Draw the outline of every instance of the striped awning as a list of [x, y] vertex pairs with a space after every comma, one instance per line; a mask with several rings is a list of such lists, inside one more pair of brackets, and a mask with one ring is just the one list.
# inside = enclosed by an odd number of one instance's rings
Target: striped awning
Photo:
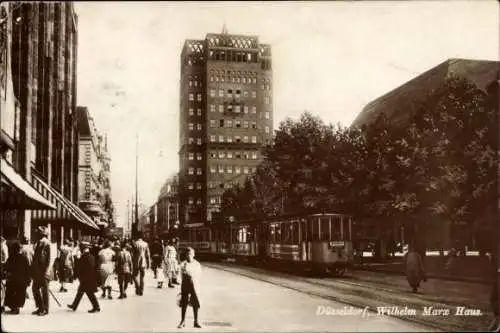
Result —
[[75, 219], [79, 222], [97, 230], [101, 230], [100, 229], [91, 218], [72, 202], [59, 193], [59, 192], [46, 183], [37, 176], [33, 174], [32, 180], [33, 186], [46, 198], [56, 206], [56, 210], [52, 211], [44, 210], [32, 210], [32, 219], [51, 220], [68, 220]]

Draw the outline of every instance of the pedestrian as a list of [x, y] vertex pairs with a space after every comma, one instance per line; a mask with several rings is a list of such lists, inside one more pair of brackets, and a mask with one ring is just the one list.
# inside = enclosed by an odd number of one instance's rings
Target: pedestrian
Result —
[[142, 233], [138, 231], [137, 235], [137, 239], [134, 243], [132, 256], [133, 260], [133, 275], [134, 283], [137, 295], [142, 296], [144, 291], [144, 281], [145, 271], [150, 268], [150, 253], [148, 243], [142, 239]]
[[102, 298], [106, 298], [106, 291], [108, 291], [108, 299], [112, 299], [111, 290], [112, 292], [112, 281], [114, 277], [113, 273], [114, 269], [115, 251], [111, 247], [110, 241], [106, 240], [103, 245], [103, 249], [99, 251], [98, 258], [98, 262], [100, 281], [100, 285], [103, 291]]
[[426, 274], [423, 265], [422, 259], [419, 253], [415, 249], [414, 243], [410, 243], [409, 250], [405, 257], [406, 276], [409, 284], [412, 288], [413, 293], [417, 292], [421, 282], [423, 281], [427, 281]]
[[68, 290], [64, 287], [64, 283], [68, 282], [72, 284], [73, 278], [73, 274], [74, 260], [72, 251], [71, 247], [71, 243], [69, 239], [66, 239], [64, 243], [61, 246], [59, 250], [58, 263], [58, 267], [60, 286], [60, 292], [67, 292]]
[[31, 281], [30, 276], [30, 265], [27, 257], [21, 253], [21, 245], [17, 242], [12, 244], [11, 253], [6, 263], [6, 269], [7, 277], [5, 301], [5, 305], [11, 309], [11, 314], [19, 314], [19, 309], [24, 306], [26, 298], [26, 290]]
[[163, 267], [164, 273], [163, 271], [165, 277], [168, 281], [168, 288], [174, 288], [174, 282], [177, 283], [177, 276], [179, 268], [177, 257], [177, 252], [173, 244], [173, 240], [170, 240], [165, 250], [164, 266]]
[[157, 271], [162, 265], [162, 261], [164, 256], [163, 252], [163, 247], [159, 239], [160, 238], [156, 238], [151, 247], [152, 265], [152, 269], [154, 274], [154, 278], [157, 279]]
[[77, 265], [76, 270], [79, 281], [79, 286], [74, 301], [70, 304], [68, 306], [71, 310], [76, 311], [83, 295], [85, 293], [89, 299], [92, 305], [92, 309], [87, 312], [91, 313], [100, 312], [100, 307], [97, 299], [95, 295], [97, 291], [97, 282], [95, 258], [90, 251], [90, 243], [81, 241], [80, 246], [82, 254]]
[[182, 278], [181, 285], [181, 296], [180, 300], [181, 314], [181, 321], [177, 327], [182, 329], [185, 325], [185, 316], [188, 305], [192, 306], [194, 318], [194, 328], [201, 328], [198, 321], [198, 313], [200, 306], [200, 291], [201, 269], [200, 263], [194, 259], [195, 253], [194, 249], [188, 246], [186, 256], [186, 261], [183, 261], [180, 266]]
[[9, 254], [8, 247], [6, 241], [6, 239], [2, 236], [0, 236], [0, 245], [1, 249], [0, 256], [0, 276], [1, 280], [0, 287], [0, 297], [1, 307], [1, 311], [2, 313], [4, 309], [4, 305], [5, 289], [4, 284], [5, 276], [4, 267], [8, 259]]
[[48, 314], [49, 310], [49, 292], [48, 288], [51, 277], [51, 257], [50, 242], [48, 239], [48, 228], [44, 226], [39, 226], [36, 231], [38, 240], [34, 252], [32, 267], [33, 281], [32, 290], [37, 309], [32, 313], [35, 315], [43, 316]]
[[[31, 268], [33, 260], [34, 252], [33, 247], [28, 238], [24, 236], [21, 239], [21, 246], [20, 253], [24, 256], [25, 256], [28, 261], [30, 268], [30, 272], [32, 271]], [[26, 289], [25, 298], [29, 300], [29, 295], [27, 290]]]
[[117, 274], [120, 293], [119, 300], [127, 297], [126, 291], [128, 286], [128, 283], [131, 282], [132, 270], [133, 265], [132, 261], [132, 257], [130, 253], [131, 246], [125, 241], [122, 244], [121, 248], [117, 255], [116, 266], [115, 270]]

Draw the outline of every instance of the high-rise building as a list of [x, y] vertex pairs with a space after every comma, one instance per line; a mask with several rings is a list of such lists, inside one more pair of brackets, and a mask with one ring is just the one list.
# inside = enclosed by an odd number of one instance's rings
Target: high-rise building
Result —
[[271, 141], [273, 129], [272, 61], [270, 45], [259, 43], [259, 37], [228, 34], [226, 27], [220, 34], [207, 34], [204, 40], [186, 40], [181, 55], [180, 103], [180, 175], [180, 218], [182, 224], [192, 224], [210, 222], [220, 210], [222, 192], [238, 183], [242, 183], [256, 168], [262, 159], [261, 152], [263, 146]]

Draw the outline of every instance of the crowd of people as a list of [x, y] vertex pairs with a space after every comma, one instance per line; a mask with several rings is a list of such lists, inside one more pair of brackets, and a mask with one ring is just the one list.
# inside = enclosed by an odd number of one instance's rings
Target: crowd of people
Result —
[[177, 327], [184, 328], [187, 306], [193, 307], [194, 319], [194, 327], [201, 327], [198, 321], [198, 310], [200, 306], [199, 288], [201, 265], [194, 259], [195, 253], [192, 248], [187, 248], [183, 261], [179, 263], [178, 238], [166, 240], [155, 239], [151, 246], [144, 240], [140, 231], [134, 239], [100, 238], [93, 242], [66, 240], [59, 247], [56, 259], [51, 260], [50, 244], [47, 227], [40, 227], [36, 230], [35, 241], [32, 246], [27, 238], [12, 244], [9, 251], [2, 237], [2, 291], [2, 313], [7, 306], [12, 314], [19, 314], [29, 296], [26, 289], [32, 284], [32, 291], [36, 307], [33, 315], [44, 316], [49, 314], [49, 294], [57, 300], [49, 288], [50, 281], [56, 278], [60, 285], [59, 292], [63, 293], [68, 292], [67, 284], [79, 280], [79, 285], [73, 302], [67, 305], [69, 309], [76, 311], [83, 295], [86, 294], [93, 306], [88, 313], [96, 313], [102, 311], [96, 294], [100, 288], [102, 299], [112, 299], [113, 286], [116, 279], [119, 289], [118, 299], [126, 299], [129, 285], [134, 284], [136, 296], [144, 296], [144, 278], [147, 270], [152, 269], [158, 288], [163, 288], [164, 282], [170, 288], [181, 285], [177, 303], [181, 310], [181, 321]]

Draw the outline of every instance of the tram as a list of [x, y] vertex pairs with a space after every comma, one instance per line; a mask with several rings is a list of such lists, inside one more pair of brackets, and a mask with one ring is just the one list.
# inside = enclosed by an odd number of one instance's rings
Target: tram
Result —
[[330, 272], [341, 276], [354, 262], [352, 235], [353, 221], [349, 215], [328, 213], [275, 217], [261, 220], [234, 222], [229, 224], [205, 226], [201, 224], [182, 228], [180, 248], [190, 246], [194, 248], [199, 258], [221, 260], [231, 258], [235, 260], [255, 263], [264, 262], [274, 265], [284, 265], [297, 269], [306, 269], [320, 272]]

